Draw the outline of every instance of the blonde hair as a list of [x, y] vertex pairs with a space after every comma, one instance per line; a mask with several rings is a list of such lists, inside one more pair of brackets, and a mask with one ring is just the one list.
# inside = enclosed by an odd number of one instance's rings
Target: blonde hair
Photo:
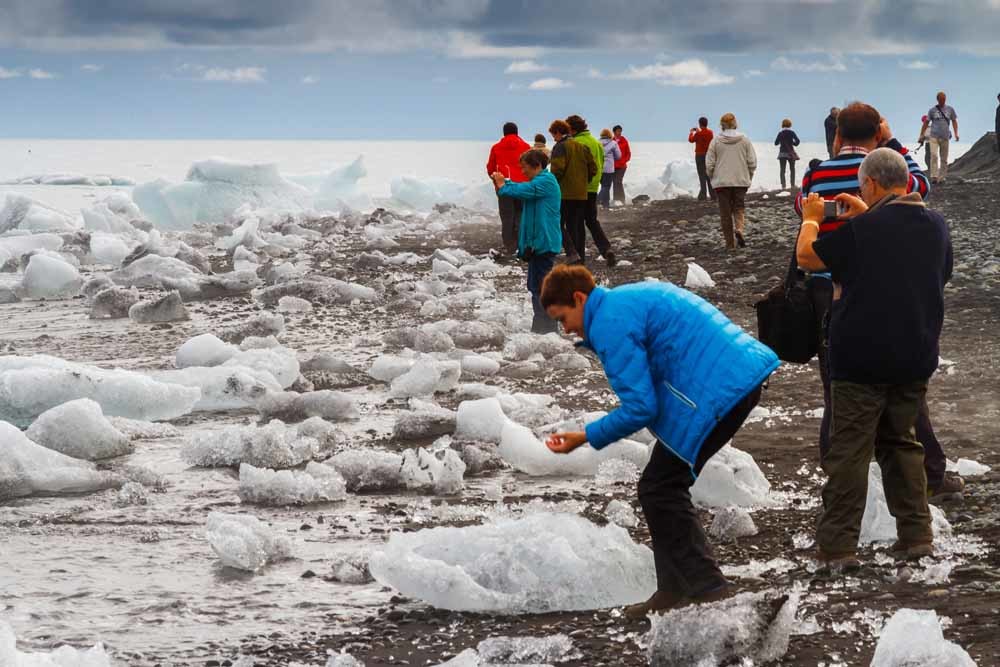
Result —
[[605, 128], [600, 131], [600, 136], [603, 138], [613, 138], [613, 134], [612, 133], [609, 129]]
[[785, 118], [787, 119], [783, 119], [781, 124], [782, 128], [788, 128], [792, 127], [792, 123], [791, 119]]
[[732, 113], [726, 113], [721, 117], [720, 121], [720, 125], [723, 130], [729, 130], [737, 128], [737, 121], [735, 115]]

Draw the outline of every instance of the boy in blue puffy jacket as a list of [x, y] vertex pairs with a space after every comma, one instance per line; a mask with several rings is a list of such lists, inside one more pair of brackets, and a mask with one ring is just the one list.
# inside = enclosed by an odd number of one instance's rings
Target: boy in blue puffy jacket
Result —
[[543, 151], [535, 149], [524, 152], [520, 158], [520, 168], [528, 182], [514, 182], [498, 172], [492, 175], [499, 196], [512, 198], [523, 202], [519, 229], [518, 248], [518, 257], [528, 263], [527, 288], [532, 295], [533, 314], [532, 332], [544, 334], [557, 330], [557, 324], [549, 318], [539, 299], [542, 283], [555, 264], [555, 256], [562, 250], [562, 233], [560, 221], [561, 191], [556, 178], [546, 169], [549, 159]]
[[554, 434], [546, 444], [554, 453], [567, 453], [587, 442], [597, 450], [647, 427], [658, 440], [638, 484], [638, 494], [652, 538], [658, 589], [647, 602], [626, 608], [626, 616], [635, 619], [688, 604], [720, 599], [729, 594], [729, 585], [715, 561], [690, 497], [690, 488], [707, 461], [735, 435], [761, 397], [762, 385], [779, 364], [774, 352], [748, 335], [704, 299], [670, 283], [646, 282], [611, 288], [596, 287], [593, 277], [583, 266], [556, 266], [543, 283], [541, 301], [551, 318], [561, 323], [566, 332], [582, 337], [582, 345], [593, 350], [601, 361], [610, 385], [620, 398], [620, 407], [586, 426], [586, 431]]

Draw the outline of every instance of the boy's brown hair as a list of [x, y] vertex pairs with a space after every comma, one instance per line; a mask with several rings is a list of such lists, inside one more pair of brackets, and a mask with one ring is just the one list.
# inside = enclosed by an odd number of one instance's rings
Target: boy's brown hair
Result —
[[594, 277], [586, 267], [579, 265], [570, 265], [562, 264], [555, 267], [545, 278], [542, 285], [540, 299], [542, 306], [546, 309], [552, 305], [575, 306], [574, 293], [581, 292], [589, 296], [596, 286]]

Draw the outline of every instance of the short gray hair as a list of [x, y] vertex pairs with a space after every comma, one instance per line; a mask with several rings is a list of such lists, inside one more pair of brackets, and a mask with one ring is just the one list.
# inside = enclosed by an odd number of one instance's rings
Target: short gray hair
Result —
[[872, 151], [861, 163], [858, 173], [858, 180], [860, 184], [867, 178], [871, 178], [885, 190], [908, 186], [909, 180], [909, 170], [907, 162], [901, 154], [894, 149], [882, 147]]

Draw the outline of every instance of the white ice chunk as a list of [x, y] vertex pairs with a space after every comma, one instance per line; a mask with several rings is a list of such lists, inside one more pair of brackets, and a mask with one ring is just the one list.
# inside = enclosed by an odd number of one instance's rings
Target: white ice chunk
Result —
[[99, 642], [88, 649], [79, 649], [66, 645], [61, 646], [47, 653], [18, 651], [16, 647], [16, 637], [11, 626], [4, 621], [0, 620], [0, 664], [4, 667], [111, 667], [112, 663], [104, 648], [103, 643]]
[[502, 437], [503, 429], [510, 421], [505, 414], [498, 399], [492, 397], [469, 401], [464, 401], [458, 405], [455, 437], [459, 439], [499, 443]]
[[198, 367], [209, 367], [221, 365], [230, 359], [239, 352], [239, 348], [233, 345], [224, 342], [212, 334], [203, 334], [188, 340], [179, 347], [175, 356], [175, 364], [177, 368]]
[[242, 350], [223, 363], [221, 367], [243, 367], [266, 372], [274, 378], [282, 388], [287, 388], [294, 384], [300, 374], [300, 368], [297, 354], [287, 347], [274, 347]]
[[365, 664], [347, 653], [343, 652], [329, 657], [324, 667], [365, 667]]
[[290, 557], [291, 551], [291, 542], [287, 537], [275, 534], [271, 528], [253, 516], [212, 512], [208, 517], [206, 529], [206, 538], [224, 566], [256, 573], [268, 563]]
[[416, 362], [415, 358], [402, 357], [394, 355], [384, 355], [377, 358], [373, 363], [369, 371], [369, 375], [374, 379], [383, 382], [391, 382], [396, 378], [404, 374], [411, 369]]
[[28, 425], [39, 415], [53, 407], [77, 398], [90, 398], [100, 404], [105, 415], [152, 421], [170, 420], [189, 413], [200, 399], [200, 389], [155, 380], [140, 373], [121, 370], [106, 370], [42, 355], [28, 357], [0, 356], [0, 418], [18, 425]]
[[16, 230], [35, 232], [55, 231], [53, 232], [72, 231], [79, 229], [80, 223], [68, 214], [40, 203], [28, 197], [14, 193], [7, 193], [4, 205], [0, 210], [0, 233]]
[[708, 533], [714, 538], [720, 541], [731, 542], [742, 537], [757, 535], [758, 530], [750, 514], [746, 509], [739, 507], [726, 507], [720, 509], [716, 512]]
[[397, 488], [400, 483], [400, 476], [403, 459], [401, 455], [391, 452], [365, 449], [344, 450], [327, 461], [344, 477], [349, 491], [380, 490]]
[[485, 356], [479, 355], [466, 355], [461, 358], [462, 375], [478, 378], [483, 377], [489, 377], [497, 374], [500, 369], [500, 364], [495, 360]]
[[310, 460], [321, 451], [321, 444], [316, 438], [304, 433], [305, 422], [297, 428], [287, 426], [279, 420], [273, 420], [264, 426], [232, 427], [217, 431], [209, 431], [198, 433], [182, 447], [180, 454], [182, 460], [191, 465], [206, 467], [226, 467], [248, 463], [259, 468], [285, 469], [293, 467]]
[[438, 495], [451, 495], [459, 493], [464, 487], [463, 477], [466, 469], [466, 465], [455, 450], [449, 448], [431, 449], [419, 448], [404, 451], [400, 472], [401, 478], [407, 488], [414, 489], [429, 490]]
[[77, 269], [67, 262], [55, 256], [49, 255], [36, 254], [31, 256], [22, 281], [17, 291], [23, 299], [43, 299], [66, 298], [74, 296], [78, 293], [83, 281]]
[[39, 416], [26, 432], [26, 436], [35, 443], [74, 458], [89, 460], [96, 460], [115, 457], [130, 453], [134, 448], [129, 438], [114, 427], [105, 417], [99, 404], [90, 399], [84, 398], [71, 401], [50, 409]]
[[70, 457], [32, 442], [25, 434], [7, 422], [0, 421], [0, 441], [3, 447], [3, 455], [0, 459], [0, 500], [26, 496], [38, 493], [48, 494], [59, 493], [86, 493], [121, 486], [122, 480], [111, 473], [97, 470], [92, 463]]
[[[865, 511], [863, 516], [859, 541], [862, 545], [877, 542], [892, 542], [897, 539], [896, 522], [894, 517], [890, 514], [885, 496], [881, 470], [877, 463], [872, 462], [869, 467], [868, 486]], [[932, 531], [936, 537], [951, 536], [952, 528], [943, 511], [934, 505], [929, 505], [932, 522]]]
[[384, 549], [371, 555], [370, 565], [372, 574], [381, 584], [391, 586], [406, 596], [421, 599], [438, 608], [469, 611], [490, 611], [538, 613], [560, 610], [581, 610], [606, 608], [645, 600], [656, 587], [652, 553], [647, 547], [634, 543], [624, 529], [611, 525], [600, 527], [577, 515], [541, 513], [518, 519], [500, 519], [488, 524], [458, 528], [440, 527], [409, 533], [392, 533]]
[[685, 283], [685, 287], [693, 289], [702, 288], [710, 288], [715, 286], [715, 282], [704, 268], [695, 263], [688, 263], [688, 268]]
[[[710, 666], [726, 664], [767, 664], [781, 658], [787, 651], [798, 605], [798, 595], [779, 595], [773, 592], [766, 591], [754, 593], [744, 593], [720, 602], [692, 605], [664, 613], [651, 615], [651, 628], [647, 638], [647, 656], [651, 665], [673, 665]], [[753, 663], [739, 662], [748, 659]]]
[[605, 510], [605, 515], [609, 521], [617, 525], [627, 528], [632, 528], [638, 525], [638, 518], [634, 510], [630, 504], [617, 498], [609, 502]]
[[313, 307], [311, 303], [304, 299], [288, 295], [280, 297], [278, 304], [278, 311], [284, 313], [307, 313], [312, 311]]
[[974, 460], [963, 458], [959, 458], [957, 462], [947, 460], [947, 470], [954, 472], [963, 477], [969, 477], [982, 475], [990, 471], [991, 467], [980, 463]]
[[248, 503], [283, 506], [335, 501], [343, 500], [347, 496], [345, 480], [334, 468], [315, 462], [310, 462], [304, 471], [281, 470], [277, 471], [242, 463], [239, 472], [239, 494], [242, 501]]
[[519, 333], [510, 336], [504, 349], [504, 356], [517, 361], [524, 361], [536, 354], [540, 354], [546, 358], [551, 358], [574, 350], [573, 343], [556, 333], [551, 333], [542, 335], [529, 333]]
[[730, 445], [726, 445], [707, 461], [691, 490], [692, 499], [698, 506], [712, 508], [724, 508], [730, 506], [747, 507], [770, 506], [775, 504], [775, 500], [770, 496], [770, 484], [751, 455]]
[[390, 395], [397, 398], [429, 396], [434, 393], [447, 392], [452, 390], [457, 386], [461, 373], [461, 363], [456, 361], [437, 361], [427, 358], [418, 360], [407, 372], [391, 381]]
[[499, 450], [500, 456], [515, 469], [533, 476], [588, 476], [597, 474], [600, 464], [611, 459], [626, 459], [638, 466], [645, 466], [649, 457], [649, 450], [647, 446], [628, 440], [622, 440], [611, 444], [599, 450], [587, 445], [579, 447], [568, 454], [558, 454], [551, 451], [529, 428], [513, 422], [508, 422], [503, 428]]
[[939, 618], [934, 610], [920, 610], [905, 608], [896, 611], [886, 623], [880, 634], [870, 667], [976, 667], [976, 664], [966, 650], [956, 644], [945, 639]]
[[120, 266], [122, 262], [129, 254], [131, 250], [130, 245], [120, 238], [112, 234], [99, 232], [92, 232], [90, 242], [90, 251], [97, 263], [116, 267]]
[[189, 320], [190, 316], [178, 291], [174, 290], [157, 299], [149, 301], [141, 301], [132, 305], [128, 312], [129, 318], [135, 323], [159, 323]]
[[563, 633], [540, 637], [512, 637], [508, 636], [490, 637], [480, 642], [478, 646], [478, 665], [485, 667], [492, 665], [539, 665], [565, 662], [578, 659], [582, 656], [576, 649], [572, 639]]
[[266, 395], [271, 392], [281, 392], [283, 388], [269, 371], [261, 369], [254, 369], [243, 366], [218, 366], [216, 367], [188, 367], [183, 369], [155, 372], [154, 377], [162, 382], [198, 389], [200, 397], [193, 408], [197, 411], [209, 411], [239, 409], [253, 407]]

